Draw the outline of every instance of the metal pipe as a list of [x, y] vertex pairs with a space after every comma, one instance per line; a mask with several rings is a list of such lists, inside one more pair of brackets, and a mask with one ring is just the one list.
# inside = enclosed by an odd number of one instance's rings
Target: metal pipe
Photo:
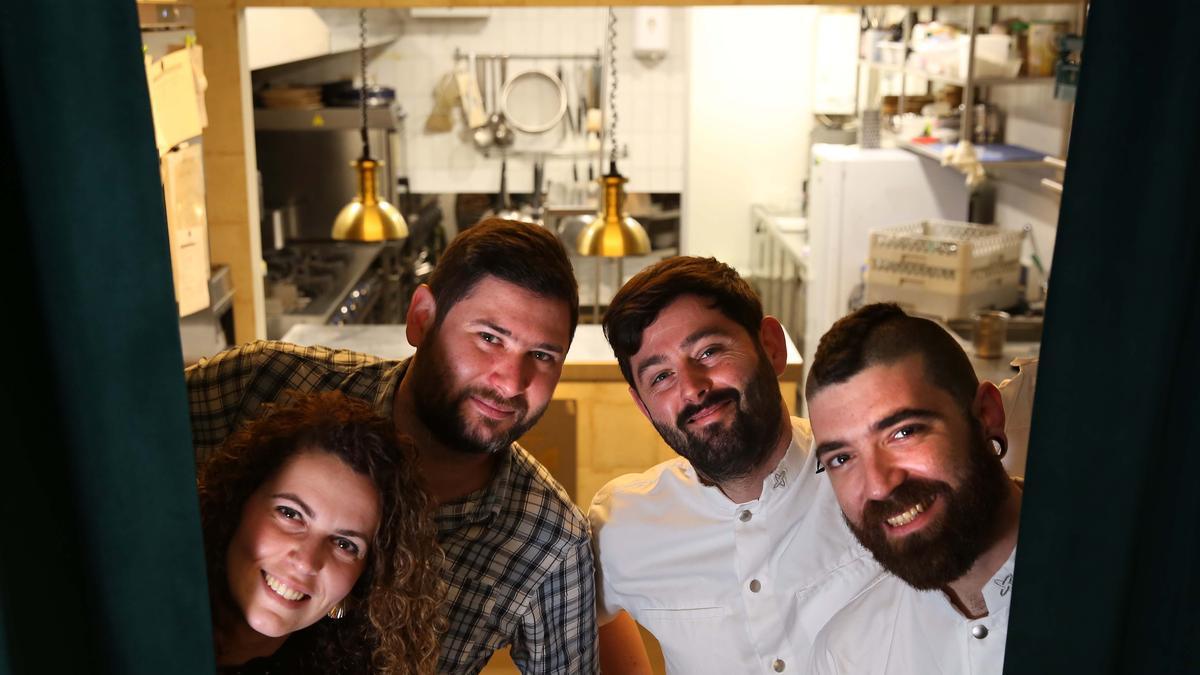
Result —
[[960, 140], [972, 141], [974, 129], [974, 91], [976, 28], [976, 5], [970, 5], [968, 15], [969, 42], [968, 47], [967, 72], [965, 76], [963, 98], [964, 111], [961, 120]]
[[601, 288], [602, 273], [601, 275], [603, 259], [605, 258], [597, 257], [593, 259], [595, 266], [595, 286], [594, 301], [592, 315], [592, 324], [599, 324], [600, 312]]
[[[901, 65], [901, 88], [898, 99], [898, 108], [897, 113], [898, 119], [903, 120], [906, 106], [908, 66], [907, 65], [912, 25], [912, 12], [906, 8], [905, 17], [902, 26], [902, 40], [903, 52]], [[895, 130], [899, 131], [899, 124]]]

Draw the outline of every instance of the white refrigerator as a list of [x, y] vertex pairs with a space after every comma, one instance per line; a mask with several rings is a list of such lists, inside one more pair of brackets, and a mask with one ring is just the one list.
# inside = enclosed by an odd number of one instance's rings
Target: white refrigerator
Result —
[[863, 149], [853, 145], [816, 144], [812, 147], [808, 191], [809, 258], [807, 262], [805, 331], [803, 356], [805, 367], [810, 364], [820, 338], [837, 319], [847, 314], [851, 296], [861, 282], [869, 251], [869, 231], [929, 219], [968, 220], [969, 193], [962, 173], [901, 149]]

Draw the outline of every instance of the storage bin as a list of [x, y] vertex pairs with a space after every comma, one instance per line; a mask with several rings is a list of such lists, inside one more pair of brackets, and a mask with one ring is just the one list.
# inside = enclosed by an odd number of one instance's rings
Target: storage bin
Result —
[[1023, 232], [962, 222], [930, 220], [902, 226], [873, 230], [870, 235], [869, 258], [866, 280], [867, 302], [895, 302], [908, 312], [949, 319], [970, 317], [977, 310], [987, 308], [1005, 308], [1016, 304], [1019, 298], [1020, 256]]
[[904, 65], [905, 59], [905, 46], [903, 42], [883, 41], [878, 43], [877, 47], [880, 63], [899, 66]]
[[[976, 34], [975, 59], [975, 78], [1004, 77], [1016, 77], [1019, 73], [1022, 63], [1020, 58], [1014, 56], [1014, 44], [1012, 36], [997, 34]], [[959, 46], [957, 70], [957, 77], [966, 79], [967, 73], [970, 36], [960, 34], [958, 38]]]

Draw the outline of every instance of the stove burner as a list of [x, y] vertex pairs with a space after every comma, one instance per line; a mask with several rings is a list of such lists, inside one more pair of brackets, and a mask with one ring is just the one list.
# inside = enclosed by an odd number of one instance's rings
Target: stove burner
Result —
[[291, 326], [298, 324], [356, 324], [372, 320], [380, 306], [386, 307], [388, 320], [392, 322], [397, 314], [391, 305], [380, 305], [380, 300], [387, 288], [382, 282], [382, 263], [380, 254], [386, 247], [380, 244], [322, 241], [290, 242], [284, 249], [264, 251], [267, 268], [265, 283], [267, 334], [270, 339], [280, 339]]
[[295, 313], [307, 307], [314, 299], [335, 291], [338, 285], [344, 282], [347, 271], [353, 259], [353, 254], [350, 250], [323, 246], [296, 246], [265, 252], [264, 257], [267, 264], [267, 296], [277, 298], [283, 303], [283, 313]]

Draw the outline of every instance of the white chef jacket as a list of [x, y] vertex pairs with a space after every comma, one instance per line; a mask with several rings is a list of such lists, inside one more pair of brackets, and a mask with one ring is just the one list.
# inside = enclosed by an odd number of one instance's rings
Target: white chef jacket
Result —
[[979, 619], [968, 619], [958, 612], [942, 591], [918, 591], [890, 574], [882, 575], [830, 621], [817, 638], [809, 674], [818, 675], [999, 675], [1002, 671], [1012, 590], [1015, 550], [984, 587], [983, 594], [990, 614]]
[[640, 473], [615, 478], [597, 493], [589, 510], [598, 571], [597, 598], [599, 623], [608, 623], [623, 609], [656, 637], [662, 646], [668, 672], [684, 675], [803, 672], [816, 634], [829, 618], [882, 573], [870, 554], [857, 543], [845, 525], [827, 477], [818, 473], [808, 421], [792, 417], [793, 441], [776, 469], [766, 477], [760, 499], [736, 505], [717, 488], [701, 485], [691, 464], [679, 457]]

